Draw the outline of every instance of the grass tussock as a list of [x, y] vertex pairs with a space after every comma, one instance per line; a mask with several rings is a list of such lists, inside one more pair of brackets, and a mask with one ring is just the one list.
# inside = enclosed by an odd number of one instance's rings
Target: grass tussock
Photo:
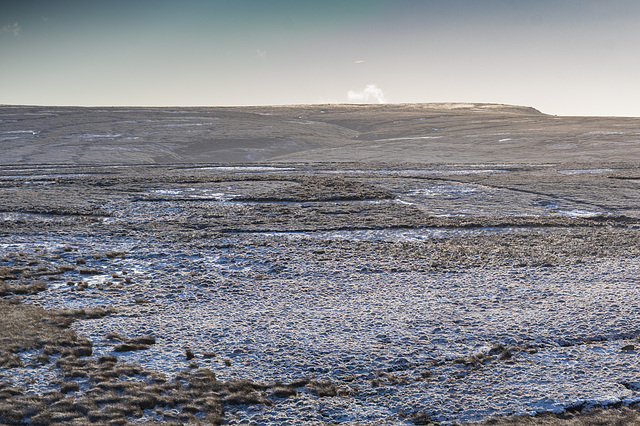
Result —
[[144, 350], [151, 349], [149, 345], [144, 344], [130, 343], [126, 342], [115, 346], [114, 349], [115, 352], [126, 352], [133, 351]]
[[68, 264], [65, 264], [58, 266], [57, 272], [61, 274], [62, 273], [73, 271], [74, 271], [76, 270], [76, 266]]
[[126, 256], [126, 252], [122, 251], [108, 251], [106, 252], [105, 253], [105, 257], [107, 257], [109, 259], [114, 259], [117, 257], [124, 259]]
[[77, 270], [78, 273], [82, 275], [98, 275], [101, 273], [100, 272], [97, 268], [83, 267], [79, 267]]
[[11, 303], [0, 299], [0, 310], [2, 314], [0, 318], [0, 340], [3, 344], [0, 348], [0, 353], [15, 353], [19, 351], [43, 348], [47, 346], [52, 347], [71, 347], [80, 345], [80, 338], [71, 330], [67, 328], [71, 323], [67, 315], [60, 311], [48, 311], [37, 306]]
[[276, 397], [281, 398], [285, 398], [295, 396], [299, 395], [297, 389], [292, 387], [281, 385], [276, 385], [270, 389], [270, 394], [271, 394]]
[[47, 286], [45, 282], [36, 281], [31, 283], [25, 283], [11, 284], [3, 282], [0, 282], [0, 298], [8, 295], [31, 295], [36, 294], [42, 291], [46, 290]]
[[306, 388], [316, 395], [320, 397], [334, 397], [338, 395], [339, 391], [338, 387], [329, 380], [311, 380], [306, 386]]

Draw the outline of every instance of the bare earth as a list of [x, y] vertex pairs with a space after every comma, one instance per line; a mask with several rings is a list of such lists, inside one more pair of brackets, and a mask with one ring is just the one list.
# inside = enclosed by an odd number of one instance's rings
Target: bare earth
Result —
[[406, 424], [490, 422], [543, 424], [639, 421], [635, 407], [640, 398], [640, 220], [640, 118], [549, 117], [531, 108], [481, 104], [417, 104], [368, 106], [337, 105], [223, 108], [118, 108], [0, 107], [0, 334], [0, 423], [65, 423], [192, 422], [238, 424]]

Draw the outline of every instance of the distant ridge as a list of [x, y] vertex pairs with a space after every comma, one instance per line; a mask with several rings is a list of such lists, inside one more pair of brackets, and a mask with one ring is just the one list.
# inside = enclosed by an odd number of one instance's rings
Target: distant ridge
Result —
[[560, 117], [545, 114], [532, 107], [483, 103], [411, 103], [407, 104], [338, 104], [226, 107], [90, 107], [0, 106], [0, 164], [176, 164], [211, 163], [220, 164], [316, 162], [340, 162], [347, 161], [433, 164], [438, 163], [538, 163], [582, 161], [640, 161], [640, 145], [637, 141], [638, 118]]
[[453, 102], [434, 102], [432, 103], [391, 103], [375, 104], [355, 103], [299, 104], [265, 105], [227, 106], [119, 106], [72, 106], [36, 105], [22, 105], [0, 104], [0, 108], [46, 108], [69, 109], [102, 109], [111, 110], [116, 109], [120, 110], [125, 109], [154, 109], [158, 110], [165, 109], [245, 109], [250, 110], [270, 108], [278, 109], [297, 108], [358, 108], [377, 109], [414, 108], [450, 110], [471, 110], [475, 111], [490, 110], [496, 110], [526, 113], [543, 114], [542, 112], [532, 107], [507, 104], [485, 103]]

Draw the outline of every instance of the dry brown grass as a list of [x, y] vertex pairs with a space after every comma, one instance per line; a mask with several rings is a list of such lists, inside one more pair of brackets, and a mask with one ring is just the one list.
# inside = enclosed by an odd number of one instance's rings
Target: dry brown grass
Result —
[[338, 388], [329, 380], [311, 380], [306, 386], [311, 392], [320, 397], [332, 397], [338, 395]]
[[109, 259], [113, 259], [117, 257], [119, 257], [123, 259], [126, 257], [126, 252], [122, 251], [107, 251], [106, 253], [105, 251], [105, 256]]
[[100, 272], [97, 268], [81, 267], [77, 269], [78, 273], [82, 275], [96, 275], [100, 274]]
[[628, 426], [640, 424], [640, 412], [638, 407], [623, 407], [619, 408], [608, 408], [596, 407], [591, 409], [575, 410], [569, 410], [570, 412], [559, 414], [544, 413], [534, 417], [526, 416], [520, 416], [498, 417], [479, 422], [468, 423], [468, 425], [485, 426], [499, 426], [516, 425], [539, 426], [553, 426], [557, 425], [568, 426]]
[[21, 295], [34, 294], [46, 290], [47, 286], [46, 283], [37, 281], [29, 283], [22, 282], [15, 284], [11, 284], [3, 282], [0, 282], [0, 298], [11, 294]]
[[146, 350], [150, 348], [150, 346], [145, 344], [130, 343], [126, 342], [115, 346], [114, 349], [115, 352], [125, 352], [142, 350]]
[[55, 347], [71, 347], [78, 343], [79, 339], [76, 333], [66, 327], [70, 324], [69, 317], [66, 313], [46, 310], [37, 306], [14, 303], [4, 300], [0, 300], [0, 309], [3, 313], [0, 317], [0, 336], [2, 343], [0, 350], [5, 353], [14, 353], [19, 351], [42, 348], [46, 346]]

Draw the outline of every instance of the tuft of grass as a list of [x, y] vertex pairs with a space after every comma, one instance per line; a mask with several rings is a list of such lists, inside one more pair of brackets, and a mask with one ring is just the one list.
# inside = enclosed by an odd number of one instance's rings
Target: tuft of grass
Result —
[[108, 315], [112, 314], [117, 313], [116, 309], [112, 307], [96, 307], [92, 308], [66, 309], [58, 311], [60, 315], [71, 318], [74, 320], [81, 319], [95, 319], [102, 318]]
[[507, 360], [512, 358], [512, 354], [511, 351], [503, 346], [498, 344], [498, 345], [493, 346], [491, 350], [489, 351], [489, 355], [497, 355], [499, 359], [503, 360]]
[[215, 391], [221, 389], [222, 385], [217, 379], [214, 372], [206, 368], [197, 368], [199, 369], [189, 370], [178, 375], [177, 379], [186, 382], [188, 389], [196, 390], [200, 392]]
[[114, 349], [115, 352], [127, 352], [132, 351], [145, 350], [150, 349], [150, 345], [135, 343], [130, 343], [126, 342], [115, 346]]
[[79, 391], [80, 389], [79, 385], [77, 381], [66, 381], [68, 382], [63, 382], [63, 383], [60, 387], [60, 393], [64, 394], [72, 392]]
[[146, 336], [140, 336], [131, 338], [126, 340], [127, 343], [142, 344], [151, 345], [156, 343], [156, 339], [152, 336], [144, 335]]
[[243, 393], [245, 392], [238, 392], [227, 395], [223, 400], [224, 404], [235, 405], [251, 405], [255, 404], [272, 405], [274, 402], [259, 393], [255, 392]]
[[8, 284], [0, 281], [0, 297], [2, 297], [13, 294], [16, 295], [31, 295], [36, 294], [47, 289], [46, 283], [38, 281], [30, 283]]
[[76, 270], [76, 267], [72, 265], [68, 264], [66, 264], [58, 266], [58, 273], [63, 273]]
[[296, 379], [286, 384], [287, 387], [296, 388], [304, 387], [305, 386], [310, 383], [311, 379], [304, 377], [302, 378]]
[[109, 259], [113, 259], [117, 257], [119, 257], [122, 259], [124, 259], [126, 255], [126, 252], [122, 251], [107, 251], [106, 253], [105, 251], [105, 256]]
[[118, 362], [117, 357], [110, 355], [104, 355], [106, 356], [100, 356], [98, 359], [99, 364], [112, 363], [114, 364]]
[[0, 368], [9, 368], [24, 367], [24, 364], [18, 355], [10, 353], [0, 352]]
[[312, 380], [306, 386], [311, 392], [320, 397], [333, 397], [338, 395], [338, 388], [329, 380]]
[[274, 386], [270, 391], [273, 395], [280, 398], [284, 398], [293, 396], [297, 396], [298, 392], [295, 388], [293, 388], [286, 386]]
[[8, 267], [6, 266], [0, 266], [0, 280], [13, 280], [17, 279], [16, 270]]
[[437, 423], [431, 419], [431, 417], [423, 411], [416, 411], [404, 417], [415, 425], [436, 425]]
[[115, 332], [109, 332], [106, 337], [107, 340], [112, 340], [125, 341], [125, 339], [119, 334]]

